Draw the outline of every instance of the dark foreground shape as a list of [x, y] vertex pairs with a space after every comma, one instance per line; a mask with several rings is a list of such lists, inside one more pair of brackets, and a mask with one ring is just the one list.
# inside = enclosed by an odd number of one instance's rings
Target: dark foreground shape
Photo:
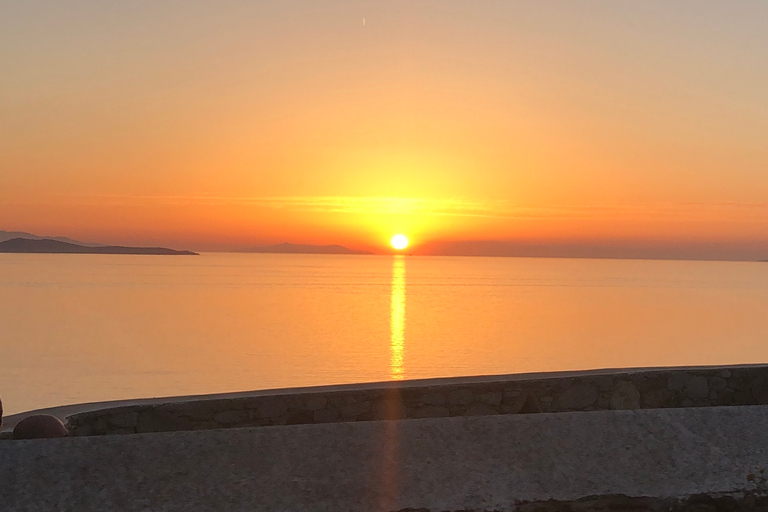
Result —
[[0, 429], [2, 428], [3, 420], [2, 421], [3, 416], [3, 412], [2, 401], [0, 398]]
[[[515, 512], [672, 512], [763, 512], [768, 511], [768, 496], [754, 493], [745, 493], [737, 496], [700, 494], [679, 499], [673, 498], [631, 497], [623, 495], [601, 496], [592, 496], [572, 501], [561, 501], [553, 500], [533, 502], [520, 502], [514, 508]], [[429, 509], [423, 508], [416, 509], [407, 508], [397, 512], [435, 512]], [[439, 512], [492, 512], [487, 510], [472, 509]]]
[[70, 434], [63, 423], [56, 417], [49, 415], [33, 415], [22, 420], [14, 427], [13, 434], [14, 439], [28, 439], [59, 438], [66, 437]]
[[113, 254], [136, 255], [198, 255], [190, 251], [180, 251], [159, 247], [137, 247], [105, 246], [91, 247], [49, 239], [42, 239], [38, 240], [18, 238], [0, 242], [0, 253], [39, 253], [62, 254]]

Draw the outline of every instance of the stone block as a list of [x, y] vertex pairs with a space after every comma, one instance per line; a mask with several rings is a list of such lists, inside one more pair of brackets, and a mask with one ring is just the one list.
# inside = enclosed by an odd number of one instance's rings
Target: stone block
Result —
[[675, 391], [682, 391], [686, 384], [689, 378], [689, 375], [682, 373], [674, 373], [668, 378], [667, 385], [668, 389]]
[[192, 430], [194, 426], [194, 423], [163, 410], [159, 409], [148, 409], [139, 412], [137, 423], [136, 432], [141, 433]]
[[138, 413], [134, 411], [127, 411], [125, 412], [118, 412], [111, 415], [107, 418], [107, 422], [114, 427], [118, 428], [122, 428], [133, 429], [136, 427], [138, 418]]
[[628, 381], [620, 381], [615, 386], [611, 394], [610, 403], [610, 408], [616, 410], [621, 410], [640, 409], [640, 393], [632, 382]]
[[104, 418], [97, 418], [92, 424], [93, 434], [98, 435], [104, 435], [108, 433], [109, 427]]
[[488, 392], [480, 395], [480, 401], [485, 404], [492, 406], [497, 406], [501, 404], [503, 397], [503, 392]]
[[428, 405], [420, 407], [408, 412], [408, 417], [415, 419], [447, 417], [451, 416], [448, 408], [443, 406]]
[[656, 390], [648, 391], [642, 395], [642, 403], [645, 408], [665, 408], [674, 407], [676, 404], [675, 393], [668, 389], [661, 388]]
[[358, 402], [350, 404], [344, 406], [341, 411], [341, 417], [344, 419], [348, 419], [356, 417], [368, 411], [371, 407], [370, 402]]
[[[510, 407], [509, 414], [516, 414], [521, 413], [527, 401], [529, 393], [523, 392], [517, 397]], [[538, 406], [538, 401], [536, 401], [536, 402]]]
[[359, 402], [361, 398], [351, 394], [347, 394], [342, 397], [343, 399], [343, 405], [351, 405]]
[[598, 396], [598, 392], [596, 388], [589, 384], [579, 383], [575, 383], [561, 394], [557, 400], [557, 410], [577, 410], [584, 409], [594, 404], [597, 400]]
[[288, 412], [288, 408], [286, 404], [282, 399], [276, 397], [267, 399], [260, 403], [256, 411], [256, 416], [259, 418], [269, 418], [273, 419], [282, 416]]
[[752, 394], [748, 391], [744, 389], [737, 390], [733, 394], [735, 405], [752, 405], [754, 400]]
[[711, 390], [716, 392], [724, 390], [727, 386], [727, 379], [720, 377], [716, 376], [709, 379], [709, 387]]
[[214, 419], [215, 422], [220, 424], [229, 425], [247, 421], [249, 420], [249, 416], [248, 411], [244, 410], [233, 410], [229, 411], [223, 411], [215, 414]]
[[463, 389], [455, 390], [449, 393], [448, 398], [448, 403], [451, 405], [470, 405], [473, 401], [473, 395], [471, 389]]
[[739, 376], [729, 379], [729, 387], [734, 390], [737, 391], [749, 389], [752, 383]]
[[597, 379], [590, 382], [590, 383], [596, 386], [599, 391], [604, 392], [609, 391], [614, 388], [614, 378], [611, 376], [605, 376], [602, 378]]
[[499, 414], [498, 410], [485, 403], [474, 403], [469, 406], [465, 412], [463, 416], [477, 416], [492, 415]]
[[752, 395], [754, 399], [756, 404], [768, 404], [768, 379], [762, 376], [755, 378], [751, 388]]
[[607, 410], [611, 408], [610, 405], [610, 396], [606, 396], [605, 394], [601, 393], [594, 407], [600, 410]]
[[708, 385], [706, 377], [700, 376], [691, 376], [685, 384], [683, 391], [686, 396], [691, 399], [706, 398], [709, 393]]
[[447, 399], [445, 394], [435, 392], [433, 393], [428, 393], [424, 394], [419, 397], [419, 401], [426, 404], [436, 406], [442, 406], [447, 403]]
[[215, 414], [224, 410], [230, 410], [235, 408], [227, 407], [226, 401], [217, 400], [213, 401], [200, 400], [196, 400], [185, 403], [165, 407], [166, 411], [171, 412], [178, 416], [182, 416], [194, 420], [212, 420]]
[[403, 419], [407, 418], [407, 414], [406, 407], [399, 398], [391, 398], [382, 400], [376, 403], [374, 407], [373, 418], [379, 420]]
[[202, 421], [198, 422], [195, 422], [193, 426], [193, 430], [202, 430], [217, 429], [222, 427], [219, 423], [212, 421]]
[[338, 410], [332, 408], [323, 409], [314, 411], [314, 421], [317, 423], [329, 423], [338, 422], [340, 418], [340, 414]]
[[85, 425], [80, 425], [76, 427], [72, 428], [72, 436], [89, 436], [93, 434], [93, 430], [92, 426], [88, 424], [83, 424]]
[[304, 408], [309, 411], [315, 411], [320, 410], [326, 407], [328, 403], [327, 398], [319, 396], [311, 396], [306, 399], [304, 403]]
[[292, 425], [299, 424], [309, 424], [314, 423], [314, 415], [313, 411], [299, 410], [288, 414], [286, 420], [286, 424]]

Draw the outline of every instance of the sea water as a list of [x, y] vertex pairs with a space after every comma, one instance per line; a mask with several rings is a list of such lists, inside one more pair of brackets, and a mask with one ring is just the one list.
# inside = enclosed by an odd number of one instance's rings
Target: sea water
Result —
[[80, 402], [418, 378], [604, 368], [751, 363], [768, 362], [768, 264], [745, 262], [307, 255], [211, 254], [196, 256], [160, 256], [0, 254], [0, 394], [7, 413]]

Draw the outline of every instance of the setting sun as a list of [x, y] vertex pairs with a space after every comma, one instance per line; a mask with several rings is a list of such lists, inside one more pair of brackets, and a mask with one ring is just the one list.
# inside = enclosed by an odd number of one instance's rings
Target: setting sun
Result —
[[401, 234], [397, 234], [392, 237], [391, 242], [392, 247], [397, 250], [401, 250], [406, 248], [409, 243], [408, 239], [405, 235]]

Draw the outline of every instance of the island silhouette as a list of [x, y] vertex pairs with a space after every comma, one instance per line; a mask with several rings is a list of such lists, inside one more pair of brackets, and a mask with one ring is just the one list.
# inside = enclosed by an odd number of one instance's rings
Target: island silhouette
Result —
[[354, 250], [337, 244], [326, 245], [294, 244], [288, 242], [274, 245], [250, 248], [244, 252], [263, 253], [276, 253], [299, 254], [338, 254], [361, 255], [370, 255], [374, 253], [367, 251]]
[[114, 254], [137, 255], [199, 255], [191, 251], [182, 251], [160, 247], [136, 247], [114, 246], [87, 246], [58, 240], [46, 239], [13, 238], [0, 243], [0, 253], [38, 253], [61, 254]]

